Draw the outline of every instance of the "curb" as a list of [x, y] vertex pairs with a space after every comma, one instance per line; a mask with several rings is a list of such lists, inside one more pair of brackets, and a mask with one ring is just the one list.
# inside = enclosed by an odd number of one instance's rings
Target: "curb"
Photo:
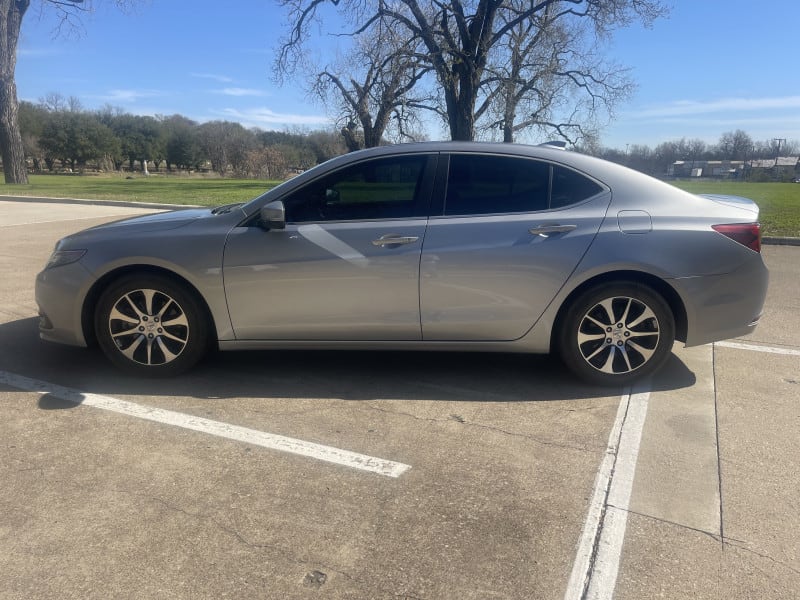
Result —
[[0, 201], [30, 202], [41, 203], [76, 204], [99, 206], [108, 206], [134, 208], [146, 208], [175, 210], [197, 208], [203, 208], [199, 205], [185, 205], [145, 202], [118, 201], [112, 200], [100, 200], [68, 198], [53, 198], [21, 196], [0, 195]]
[[[52, 198], [21, 196], [0, 195], [0, 201], [24, 201], [42, 203], [83, 204], [101, 206], [110, 206], [136, 208], [146, 208], [176, 210], [196, 208], [201, 208], [204, 206], [196, 205], [183, 205], [156, 203], [121, 201], [66, 198]], [[796, 237], [788, 237], [766, 236], [761, 239], [762, 245], [796, 246], [800, 246], [800, 238]]]
[[800, 246], [800, 238], [790, 237], [780, 237], [769, 236], [765, 237], [762, 237], [762, 245], [772, 245], [795, 246]]

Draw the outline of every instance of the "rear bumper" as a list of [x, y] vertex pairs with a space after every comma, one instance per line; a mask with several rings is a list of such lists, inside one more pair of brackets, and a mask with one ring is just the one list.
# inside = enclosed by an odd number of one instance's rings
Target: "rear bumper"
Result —
[[755, 329], [762, 315], [768, 287], [769, 273], [759, 254], [736, 270], [728, 274], [675, 279], [670, 282], [683, 298], [687, 314], [688, 326], [686, 346], [690, 347], [737, 337], [749, 334]]

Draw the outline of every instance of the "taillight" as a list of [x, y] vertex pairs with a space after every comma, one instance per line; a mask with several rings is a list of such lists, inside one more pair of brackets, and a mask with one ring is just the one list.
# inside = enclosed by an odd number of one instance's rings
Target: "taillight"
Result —
[[761, 232], [759, 223], [744, 223], [742, 224], [729, 224], [713, 225], [712, 228], [716, 231], [737, 242], [756, 252], [760, 252], [761, 248]]

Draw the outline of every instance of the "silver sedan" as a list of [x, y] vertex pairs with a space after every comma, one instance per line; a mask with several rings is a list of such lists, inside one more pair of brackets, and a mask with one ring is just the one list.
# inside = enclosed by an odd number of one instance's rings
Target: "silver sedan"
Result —
[[769, 277], [761, 256], [757, 205], [748, 199], [726, 196], [697, 196], [621, 166], [576, 153], [547, 147], [478, 143], [440, 142], [382, 147], [341, 156], [299, 175], [246, 204], [154, 214], [88, 229], [60, 240], [36, 283], [42, 339], [79, 346], [96, 342], [115, 365], [141, 375], [173, 375], [194, 366], [211, 346], [224, 350], [292, 348], [442, 350], [541, 353], [556, 352], [576, 375], [589, 382], [616, 385], [653, 373], [665, 362], [676, 339], [692, 346], [751, 333], [760, 318]]

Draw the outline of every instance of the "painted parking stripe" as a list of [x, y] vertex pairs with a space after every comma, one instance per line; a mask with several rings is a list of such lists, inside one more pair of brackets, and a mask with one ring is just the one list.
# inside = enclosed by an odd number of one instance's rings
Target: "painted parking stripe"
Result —
[[606, 452], [597, 475], [589, 508], [580, 539], [574, 564], [565, 594], [565, 600], [602, 599], [611, 599], [614, 594], [627, 523], [627, 517], [639, 449], [650, 396], [649, 383], [639, 385], [635, 391], [627, 390], [621, 398], [614, 424], [610, 433]]
[[270, 449], [303, 456], [360, 470], [395, 478], [410, 469], [409, 465], [287, 437], [268, 433], [173, 411], [142, 405], [112, 397], [88, 393], [0, 370], [0, 383], [27, 391], [52, 395], [62, 400], [79, 405], [84, 405], [138, 418], [179, 427]]
[[731, 342], [723, 341], [721, 342], [715, 342], [715, 346], [768, 353], [797, 356], [800, 356], [800, 350], [797, 349], [757, 345], [738, 342]]

